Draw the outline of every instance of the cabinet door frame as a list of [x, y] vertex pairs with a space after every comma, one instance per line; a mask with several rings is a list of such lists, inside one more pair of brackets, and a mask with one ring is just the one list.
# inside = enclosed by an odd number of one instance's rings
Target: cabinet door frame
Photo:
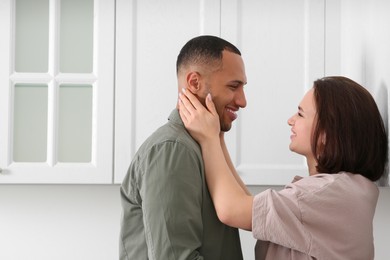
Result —
[[[112, 183], [113, 169], [113, 143], [114, 79], [115, 1], [94, 0], [94, 32], [93, 69], [92, 73], [82, 74], [60, 73], [56, 67], [58, 56], [58, 39], [56, 16], [59, 12], [59, 0], [49, 0], [51, 13], [49, 17], [49, 64], [53, 63], [47, 73], [16, 73], [13, 66], [14, 40], [13, 30], [14, 26], [14, 19], [15, 1], [11, 0], [0, 1], [0, 32], [2, 39], [0, 43], [0, 53], [2, 58], [0, 62], [0, 120], [0, 167], [2, 171], [0, 175], [0, 183], [102, 183], [107, 184]], [[58, 109], [54, 103], [58, 93], [58, 87], [60, 83], [81, 84], [91, 84], [93, 89], [92, 147], [91, 162], [85, 163], [59, 163], [56, 158], [56, 114]], [[44, 83], [48, 85], [49, 106], [48, 117], [47, 161], [42, 163], [22, 162], [14, 162], [12, 158], [13, 86], [14, 82]]]
[[[140, 1], [116, 0], [116, 40], [115, 111], [115, 136], [114, 183], [121, 183], [126, 174], [131, 161], [143, 139], [167, 119], [169, 113], [175, 106], [176, 97], [172, 95], [177, 87], [175, 72], [175, 60], [183, 44], [193, 37], [204, 34], [219, 35], [221, 27], [220, 23], [221, 5], [219, 0], [197, 1], [190, 0], [180, 1], [173, 1], [165, 4], [161, 8], [166, 8], [172, 15], [156, 8], [161, 2], [157, 0], [144, 2]], [[152, 48], [153, 53], [148, 53], [147, 57], [139, 58], [141, 46], [139, 36], [144, 37], [143, 29], [149, 29], [141, 26], [153, 26], [162, 27], [163, 25], [158, 23], [158, 19], [164, 17], [162, 24], [173, 26], [164, 30], [164, 39], [155, 40], [152, 34], [143, 45], [156, 45], [155, 49]], [[155, 102], [156, 90], [151, 97], [139, 92], [146, 90], [141, 88], [164, 88], [170, 93], [169, 97], [159, 96], [159, 103], [165, 107], [145, 106], [147, 109], [140, 108], [140, 103], [146, 104]], [[152, 86], [144, 83], [143, 79], [157, 77], [159, 71], [166, 70], [162, 80], [156, 80], [156, 84]], [[150, 63], [151, 56], [156, 62], [147, 72], [143, 69], [145, 63]], [[145, 21], [145, 9], [151, 17], [154, 11], [156, 15], [151, 21]], [[172, 55], [164, 54], [164, 48], [175, 51]], [[163, 67], [156, 64], [165, 62], [170, 64]], [[137, 128], [137, 124], [139, 124], [142, 119], [142, 129]], [[153, 8], [145, 8], [145, 5], [155, 5]], [[156, 122], [155, 117], [162, 121]], [[175, 8], [168, 7], [175, 4]], [[167, 57], [168, 62], [162, 57]], [[184, 12], [180, 9], [185, 7]], [[156, 34], [161, 33], [157, 30]]]
[[[312, 81], [325, 75], [325, 16], [326, 0], [300, 1], [304, 23], [302, 24], [304, 49], [304, 63], [296, 66], [302, 66], [304, 74], [296, 76], [302, 78], [303, 85], [288, 86], [265, 84], [259, 80], [254, 81], [249, 72], [257, 69], [253, 61], [263, 56], [258, 48], [248, 47], [251, 43], [243, 39], [243, 19], [248, 17], [243, 12], [243, 5], [249, 2], [244, 0], [222, 0], [222, 13], [221, 36], [236, 43], [243, 53], [248, 77], [247, 96], [247, 100], [254, 95], [258, 97], [262, 95], [268, 95], [269, 90], [264, 91], [260, 88], [288, 88], [294, 88], [296, 93], [301, 93], [301, 98], [312, 85]], [[307, 176], [307, 167], [305, 158], [299, 158], [293, 163], [286, 164], [284, 158], [278, 158], [279, 148], [264, 146], [259, 137], [251, 136], [251, 143], [257, 143], [253, 151], [242, 139], [249, 127], [248, 121], [254, 122], [270, 129], [276, 127], [263, 119], [268, 110], [279, 109], [289, 109], [287, 115], [293, 115], [300, 100], [296, 100], [296, 107], [282, 107], [284, 98], [291, 100], [290, 96], [279, 95], [277, 104], [260, 105], [261, 109], [254, 114], [250, 115], [246, 108], [241, 111], [237, 121], [226, 136], [226, 140], [233, 162], [245, 184], [250, 185], [284, 185], [291, 182], [295, 175]], [[256, 149], [276, 154], [271, 162], [265, 162]], [[262, 136], [262, 138], [275, 138], [274, 143], [285, 138], [285, 146], [280, 149], [288, 150], [288, 132], [285, 136], [269, 137]], [[275, 7], [283, 4], [281, 1], [258, 1], [256, 4]], [[290, 71], [276, 69], [270, 72], [276, 77], [285, 77]], [[286, 122], [288, 117], [284, 118], [276, 118], [282, 121], [283, 125], [277, 127], [285, 127], [289, 132], [289, 128]], [[287, 10], [275, 9], [272, 15], [280, 16]], [[250, 161], [246, 158], [248, 154], [254, 154], [256, 158]], [[271, 23], [276, 27], [279, 21], [265, 21]], [[252, 103], [248, 101], [248, 108], [254, 101], [259, 99], [253, 98]], [[282, 62], [284, 57], [274, 57]], [[266, 40], [257, 35], [260, 41]], [[272, 61], [264, 60], [264, 64]], [[286, 62], [295, 62], [288, 59]], [[248, 92], [253, 93], [250, 97]], [[298, 5], [298, 2], [293, 4]]]

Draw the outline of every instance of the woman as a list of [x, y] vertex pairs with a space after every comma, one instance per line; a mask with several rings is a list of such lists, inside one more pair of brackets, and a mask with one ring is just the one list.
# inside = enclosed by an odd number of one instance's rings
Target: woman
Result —
[[314, 82], [313, 88], [306, 93], [298, 107], [298, 112], [287, 120], [292, 132], [291, 137], [290, 150], [306, 157], [309, 173], [307, 177], [295, 177], [293, 181], [280, 191], [269, 189], [254, 196], [248, 195], [236, 180], [227, 163], [221, 145], [218, 117], [210, 95], [206, 99], [207, 110], [188, 90], [180, 95], [179, 109], [184, 124], [201, 146], [206, 169], [206, 179], [219, 219], [226, 224], [248, 230], [252, 230], [254, 237], [258, 240], [255, 251], [257, 259], [374, 259], [373, 230], [372, 224], [379, 192], [375, 182], [384, 174], [387, 157], [387, 137], [382, 119], [376, 104], [369, 92], [357, 83], [345, 77], [325, 77]]

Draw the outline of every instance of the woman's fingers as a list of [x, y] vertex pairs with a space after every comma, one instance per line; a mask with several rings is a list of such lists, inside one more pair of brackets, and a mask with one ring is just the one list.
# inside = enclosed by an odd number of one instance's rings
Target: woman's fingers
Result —
[[179, 113], [183, 121], [186, 123], [189, 119], [191, 115], [190, 111], [186, 108], [189, 107], [190, 109], [194, 109], [189, 103], [188, 99], [183, 95], [180, 92], [179, 97], [178, 103], [179, 107]]
[[200, 109], [204, 109], [204, 107], [200, 102], [196, 96], [190, 91], [188, 91], [184, 88], [182, 88], [182, 92], [188, 99], [191, 103], [191, 104], [195, 110], [198, 110], [203, 111]]
[[195, 140], [196, 140], [200, 143], [209, 140], [214, 137], [218, 134], [220, 130], [219, 123], [219, 118], [217, 113], [213, 102], [211, 99], [211, 95], [207, 95], [206, 100], [207, 108], [202, 104], [194, 94], [187, 90], [179, 93], [179, 105], [178, 103], [179, 112], [185, 126]]
[[209, 111], [215, 116], [217, 115], [217, 113], [214, 102], [213, 103], [212, 98], [210, 92], [206, 97], [206, 106]]
[[[180, 97], [184, 104], [190, 114], [193, 114], [194, 111], [197, 110], [200, 112], [205, 112], [206, 110], [210, 111], [212, 115], [217, 116], [217, 113], [214, 102], [212, 100], [211, 93], [207, 94], [206, 99], [206, 109], [205, 107], [198, 99], [194, 94], [187, 90], [183, 88], [182, 91], [185, 97], [181, 96]], [[182, 95], [181, 92], [180, 95]]]

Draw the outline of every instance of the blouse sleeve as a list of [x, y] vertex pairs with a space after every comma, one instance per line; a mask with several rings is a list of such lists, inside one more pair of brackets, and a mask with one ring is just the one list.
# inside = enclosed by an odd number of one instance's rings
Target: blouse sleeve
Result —
[[302, 212], [297, 194], [296, 188], [293, 184], [280, 191], [269, 189], [255, 196], [254, 200], [252, 216], [252, 229], [253, 235], [257, 240], [268, 241], [279, 245], [306, 253], [310, 252], [311, 239], [312, 239], [310, 234], [305, 228], [305, 223], [303, 223]]

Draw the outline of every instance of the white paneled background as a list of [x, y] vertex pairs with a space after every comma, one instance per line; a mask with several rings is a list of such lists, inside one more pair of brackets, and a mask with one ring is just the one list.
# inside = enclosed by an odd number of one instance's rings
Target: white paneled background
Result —
[[[192, 37], [202, 34], [219, 35], [237, 45], [242, 52], [248, 79], [246, 90], [248, 107], [240, 111], [239, 118], [228, 136], [228, 144], [234, 161], [242, 177], [254, 194], [270, 187], [279, 189], [295, 175], [306, 175], [305, 161], [288, 150], [290, 130], [286, 121], [294, 113], [301, 98], [314, 80], [325, 75], [345, 75], [366, 86], [376, 99], [387, 127], [389, 118], [388, 93], [390, 82], [390, 2], [385, 0], [188, 0], [166, 1], [94, 0], [94, 71], [88, 75], [59, 73], [56, 66], [37, 76], [17, 74], [13, 72], [13, 0], [0, 0], [0, 169], [0, 232], [0, 259], [10, 260], [29, 259], [77, 259], [118, 259], [119, 225], [120, 213], [119, 185], [136, 150], [145, 138], [164, 122], [176, 104], [177, 96], [175, 65], [177, 55], [184, 43]], [[95, 117], [92, 151], [94, 160], [87, 164], [56, 164], [55, 151], [44, 165], [17, 163], [12, 161], [10, 135], [12, 131], [12, 97], [11, 84], [16, 80], [33, 80], [55, 86], [56, 82], [92, 84], [96, 95], [93, 112]], [[388, 187], [380, 187], [380, 196], [374, 222], [374, 234], [377, 260], [388, 259], [388, 242], [390, 238], [390, 191]], [[241, 235], [245, 259], [254, 260], [253, 249], [255, 241], [249, 232], [243, 231]], [[61, 0], [38, 0], [58, 8]], [[48, 56], [50, 65], [58, 58], [53, 50]], [[383, 178], [380, 185], [389, 186], [388, 178]], [[52, 49], [58, 39], [50, 37]], [[55, 130], [52, 137], [52, 151], [55, 146]]]
[[[240, 112], [239, 119], [227, 137], [228, 146], [232, 149], [232, 156], [241, 175], [247, 184], [281, 185], [291, 180], [293, 176], [305, 171], [305, 163], [302, 157], [290, 153], [288, 147], [290, 130], [286, 122], [296, 108], [305, 91], [310, 88], [313, 81], [325, 74], [325, 0], [298, 1], [228, 1], [172, 2], [161, 5], [147, 1], [117, 1], [117, 17], [121, 22], [117, 24], [117, 53], [121, 53], [116, 64], [116, 108], [115, 147], [117, 156], [115, 166], [115, 181], [120, 182], [136, 149], [151, 132], [164, 122], [175, 104], [177, 95], [177, 87], [174, 68], [177, 55], [183, 44], [191, 38], [199, 34], [210, 34], [219, 35], [235, 44], [241, 49], [247, 72], [248, 82], [246, 89], [248, 106]], [[167, 20], [166, 11], [176, 8], [180, 10], [189, 8], [192, 12], [171, 12]]]

